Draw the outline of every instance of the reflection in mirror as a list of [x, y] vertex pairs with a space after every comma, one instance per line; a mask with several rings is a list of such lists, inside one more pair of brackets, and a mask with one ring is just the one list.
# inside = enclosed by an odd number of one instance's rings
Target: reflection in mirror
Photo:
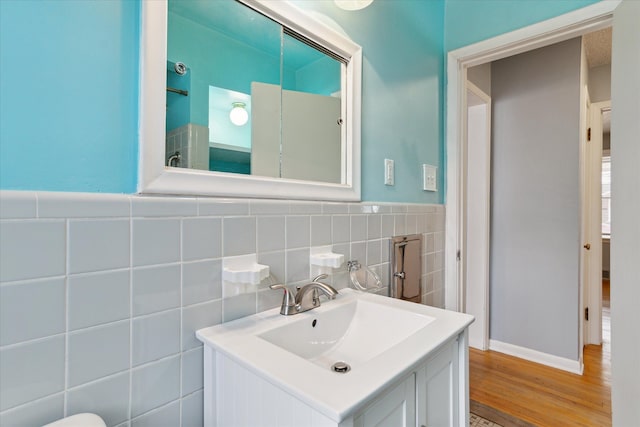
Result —
[[[166, 150], [165, 158], [167, 166], [342, 184], [346, 174], [344, 154], [345, 134], [342, 130], [341, 78], [346, 60], [322, 47], [312, 47], [314, 43], [239, 2], [232, 0], [217, 1], [169, 0], [168, 31]], [[176, 67], [177, 63], [186, 64], [187, 72], [181, 74]], [[236, 115], [243, 120], [232, 120]]]

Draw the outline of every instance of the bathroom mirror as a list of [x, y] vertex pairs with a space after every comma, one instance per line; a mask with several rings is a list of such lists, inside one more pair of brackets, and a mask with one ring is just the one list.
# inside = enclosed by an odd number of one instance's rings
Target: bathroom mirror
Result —
[[[186, 1], [182, 0], [142, 2], [140, 132], [141, 140], [139, 192], [150, 193], [325, 200], [360, 200], [360, 116], [361, 48], [346, 37], [288, 3], [257, 0]], [[237, 123], [232, 122], [233, 110], [239, 110]], [[195, 34], [197, 42], [189, 41]]]

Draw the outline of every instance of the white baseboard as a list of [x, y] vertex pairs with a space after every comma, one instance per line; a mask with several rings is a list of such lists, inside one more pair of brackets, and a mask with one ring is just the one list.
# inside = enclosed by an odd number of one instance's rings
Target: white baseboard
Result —
[[490, 350], [506, 354], [562, 370], [577, 374], [582, 375], [583, 371], [583, 367], [579, 360], [573, 360], [545, 353], [519, 346], [494, 340], [490, 340], [489, 345]]

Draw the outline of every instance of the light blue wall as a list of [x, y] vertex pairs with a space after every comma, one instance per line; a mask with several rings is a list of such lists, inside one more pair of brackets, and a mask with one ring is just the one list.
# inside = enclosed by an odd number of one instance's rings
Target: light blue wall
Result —
[[[0, 189], [11, 189], [135, 193], [137, 174], [137, 101], [139, 17], [139, 2], [126, 0], [53, 2], [2, 0], [0, 4], [0, 56], [3, 66], [0, 76]], [[379, 0], [360, 12], [339, 11], [331, 2], [317, 0], [296, 0], [298, 5], [337, 23], [363, 48], [362, 194], [365, 201], [443, 202], [444, 172], [443, 92], [445, 50], [458, 47], [589, 4], [596, 0], [539, 1], [527, 0], [435, 0], [431, 1]], [[439, 193], [424, 193], [420, 187], [422, 162], [439, 166]], [[396, 186], [383, 186], [383, 158], [393, 158], [396, 163]]]
[[445, 50], [449, 51], [523, 27], [590, 5], [600, 0], [447, 0], [445, 15]]
[[[356, 12], [341, 11], [332, 2], [299, 0], [295, 3], [335, 21], [357, 43], [363, 47], [362, 145], [362, 195], [364, 200], [434, 203], [442, 202], [443, 174], [443, 128], [442, 113], [444, 65], [443, 61], [444, 1], [376, 0], [366, 9]], [[439, 193], [424, 192], [421, 187], [422, 162], [439, 166]], [[395, 187], [384, 186], [383, 166], [385, 157], [395, 160]]]
[[1, 0], [0, 5], [0, 141], [0, 189], [15, 189], [131, 193], [136, 190], [137, 170], [138, 48], [139, 20], [139, 3], [134, 1], [29, 1]]

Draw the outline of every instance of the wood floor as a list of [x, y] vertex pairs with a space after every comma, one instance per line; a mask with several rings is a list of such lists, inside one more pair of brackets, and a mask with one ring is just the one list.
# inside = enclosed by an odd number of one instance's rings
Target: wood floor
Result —
[[580, 376], [496, 352], [470, 349], [470, 398], [478, 402], [539, 426], [611, 426], [611, 405], [610, 380], [611, 376], [610, 349], [609, 280], [603, 282], [603, 346], [587, 345], [584, 350], [584, 374]]

